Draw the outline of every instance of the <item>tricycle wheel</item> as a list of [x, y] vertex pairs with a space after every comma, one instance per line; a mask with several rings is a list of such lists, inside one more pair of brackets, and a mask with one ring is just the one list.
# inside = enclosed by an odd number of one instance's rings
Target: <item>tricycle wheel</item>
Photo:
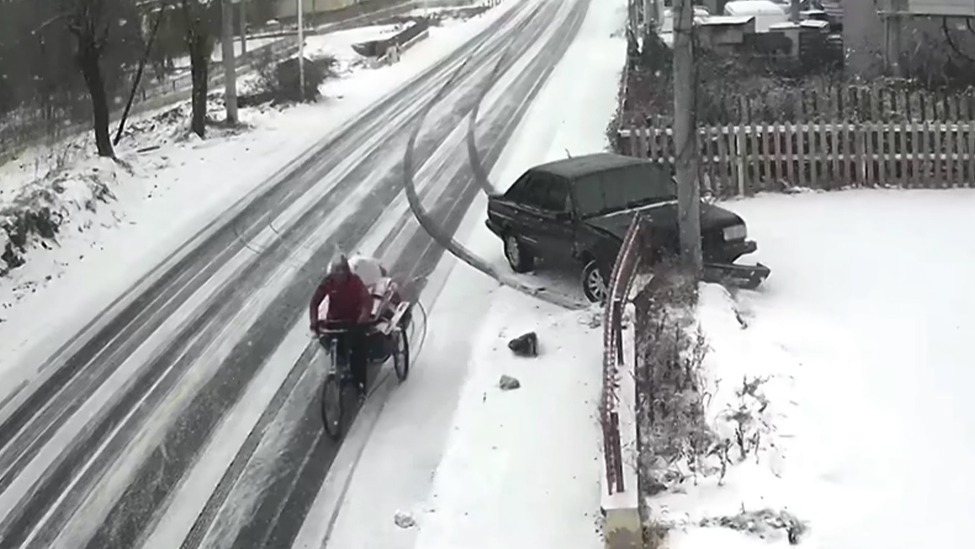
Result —
[[400, 329], [395, 332], [395, 338], [393, 354], [394, 368], [397, 378], [401, 382], [405, 381], [409, 374], [410, 361], [409, 344], [405, 330]]
[[323, 383], [321, 393], [321, 406], [323, 423], [326, 433], [334, 440], [338, 440], [342, 433], [343, 406], [342, 397], [342, 384], [338, 376], [333, 373], [329, 373], [326, 377]]

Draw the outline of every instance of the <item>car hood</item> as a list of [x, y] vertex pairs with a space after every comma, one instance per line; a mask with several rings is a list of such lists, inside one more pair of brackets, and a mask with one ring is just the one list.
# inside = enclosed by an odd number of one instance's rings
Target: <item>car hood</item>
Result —
[[[650, 220], [650, 224], [655, 227], [676, 227], [678, 220], [678, 212], [676, 200], [669, 202], [625, 210], [585, 219], [584, 223], [623, 239], [632, 221], [638, 214], [643, 213]], [[743, 223], [742, 217], [724, 208], [701, 202], [701, 227], [704, 232]]]

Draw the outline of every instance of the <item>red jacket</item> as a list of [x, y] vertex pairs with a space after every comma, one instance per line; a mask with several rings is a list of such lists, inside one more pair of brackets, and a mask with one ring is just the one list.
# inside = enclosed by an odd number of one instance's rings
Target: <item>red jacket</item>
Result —
[[339, 282], [332, 277], [328, 276], [321, 282], [313, 296], [310, 305], [309, 312], [311, 325], [317, 325], [319, 307], [326, 297], [330, 298], [327, 313], [327, 320], [341, 322], [359, 322], [369, 317], [372, 309], [373, 300], [367, 288], [359, 277], [354, 274], [349, 274], [344, 282]]

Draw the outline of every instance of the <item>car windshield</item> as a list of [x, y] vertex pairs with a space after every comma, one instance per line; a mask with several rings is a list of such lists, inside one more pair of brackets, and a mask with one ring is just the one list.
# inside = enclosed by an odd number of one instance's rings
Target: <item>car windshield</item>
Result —
[[605, 172], [593, 174], [577, 181], [575, 188], [576, 208], [581, 217], [590, 217], [643, 206], [676, 198], [676, 186], [673, 180], [662, 167], [651, 164], [640, 164]]

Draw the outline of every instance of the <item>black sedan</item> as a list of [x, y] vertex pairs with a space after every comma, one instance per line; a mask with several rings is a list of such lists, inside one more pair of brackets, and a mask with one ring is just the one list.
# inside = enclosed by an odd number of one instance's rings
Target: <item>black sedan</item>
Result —
[[[642, 213], [653, 227], [654, 259], [677, 254], [679, 249], [676, 186], [670, 173], [658, 164], [637, 158], [606, 153], [600, 153], [561, 160], [534, 167], [521, 176], [504, 194], [489, 197], [487, 227], [502, 239], [506, 258], [515, 273], [533, 270], [536, 259], [559, 261], [570, 260], [582, 266], [582, 286], [587, 299], [594, 302], [603, 300], [606, 282], [627, 229], [636, 215]], [[714, 278], [733, 278], [743, 280], [746, 287], [757, 287], [770, 273], [763, 265], [749, 266], [732, 264], [740, 257], [757, 250], [756, 242], [747, 240], [746, 223], [736, 214], [718, 206], [701, 203], [702, 247], [707, 275]]]

